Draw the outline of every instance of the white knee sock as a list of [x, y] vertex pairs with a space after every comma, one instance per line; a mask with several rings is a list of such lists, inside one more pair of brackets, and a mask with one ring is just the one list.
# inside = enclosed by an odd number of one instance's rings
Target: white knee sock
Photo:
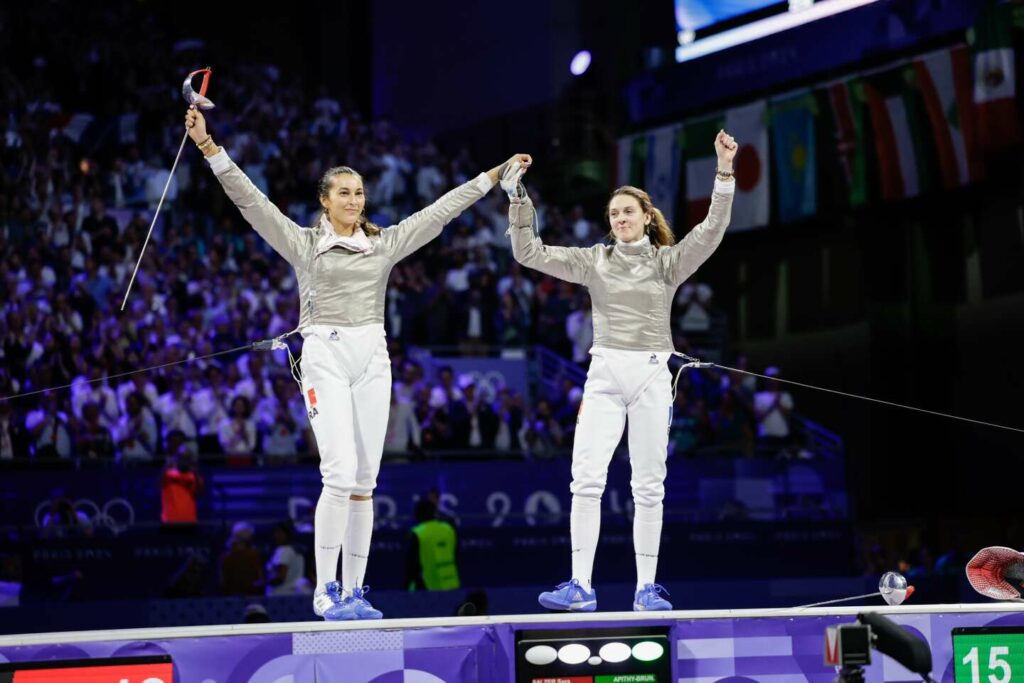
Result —
[[342, 586], [347, 591], [362, 587], [367, 564], [373, 528], [374, 512], [372, 499], [370, 500], [350, 500], [350, 507], [349, 522], [344, 545], [344, 554], [342, 558]]
[[346, 532], [349, 513], [349, 493], [339, 494], [324, 488], [316, 506], [314, 521], [314, 531], [315, 559], [318, 589], [322, 588], [327, 583], [338, 580], [338, 559]]
[[662, 528], [663, 514], [663, 504], [660, 503], [653, 507], [635, 506], [634, 513], [633, 535], [637, 570], [637, 590], [641, 589], [644, 585], [655, 582]]
[[589, 592], [592, 588], [591, 580], [594, 560], [600, 532], [601, 516], [601, 499], [575, 495], [572, 499], [570, 519], [572, 558], [572, 578], [577, 579], [582, 587]]

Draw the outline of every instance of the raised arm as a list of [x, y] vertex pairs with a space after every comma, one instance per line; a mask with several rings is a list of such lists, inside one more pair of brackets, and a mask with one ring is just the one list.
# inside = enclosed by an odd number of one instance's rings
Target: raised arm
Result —
[[294, 267], [301, 267], [304, 263], [306, 249], [312, 237], [312, 230], [301, 227], [285, 215], [260, 191], [231, 159], [223, 148], [216, 145], [207, 131], [203, 114], [191, 107], [186, 114], [186, 125], [190, 136], [204, 155], [229, 198], [238, 208], [245, 219], [270, 246]]
[[721, 243], [730, 220], [732, 203], [735, 190], [735, 183], [732, 163], [738, 148], [733, 138], [721, 130], [716, 137], [715, 145], [718, 156], [718, 164], [708, 216], [690, 231], [680, 242], [673, 246], [660, 249], [658, 254], [662, 261], [666, 279], [671, 283], [678, 286], [697, 270]]

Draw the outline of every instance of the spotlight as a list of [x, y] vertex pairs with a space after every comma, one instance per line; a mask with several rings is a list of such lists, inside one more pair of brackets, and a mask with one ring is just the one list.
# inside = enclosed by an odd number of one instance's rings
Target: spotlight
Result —
[[570, 72], [575, 76], [580, 76], [587, 71], [591, 63], [591, 53], [585, 49], [577, 53], [573, 58], [570, 65]]

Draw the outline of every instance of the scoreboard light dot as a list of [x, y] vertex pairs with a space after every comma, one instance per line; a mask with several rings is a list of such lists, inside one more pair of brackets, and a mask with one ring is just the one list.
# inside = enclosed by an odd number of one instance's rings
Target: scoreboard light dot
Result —
[[526, 660], [532, 664], [541, 666], [549, 664], [553, 662], [557, 659], [558, 655], [557, 651], [553, 647], [545, 645], [540, 645], [529, 648], [525, 654]]
[[559, 649], [558, 654], [558, 659], [564, 663], [569, 664], [579, 664], [588, 660], [591, 655], [590, 649], [581, 644], [574, 643], [566, 645]]
[[609, 662], [616, 663], [625, 661], [631, 656], [631, 649], [629, 645], [621, 642], [608, 643], [601, 647], [599, 654], [602, 659]]
[[664, 653], [664, 648], [660, 643], [649, 641], [644, 641], [635, 645], [632, 649], [632, 654], [634, 658], [645, 662], [654, 661], [660, 658]]

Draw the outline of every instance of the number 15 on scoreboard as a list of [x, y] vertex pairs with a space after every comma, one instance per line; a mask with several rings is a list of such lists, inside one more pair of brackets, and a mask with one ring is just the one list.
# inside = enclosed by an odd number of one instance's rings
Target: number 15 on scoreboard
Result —
[[954, 678], [955, 683], [1024, 683], [1024, 627], [984, 627], [982, 628], [957, 628], [953, 630]]

